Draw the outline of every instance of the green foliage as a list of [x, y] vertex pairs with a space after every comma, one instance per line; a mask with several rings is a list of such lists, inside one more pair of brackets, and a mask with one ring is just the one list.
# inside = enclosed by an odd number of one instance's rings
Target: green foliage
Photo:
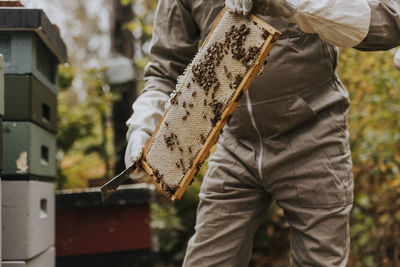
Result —
[[64, 64], [66, 65], [61, 65], [59, 68], [59, 89], [61, 90], [65, 90], [71, 87], [74, 77], [74, 71], [72, 67], [68, 64]]
[[393, 51], [385, 52], [362, 53], [351, 49], [341, 50], [339, 73], [350, 94], [352, 102], [352, 109], [349, 115], [350, 142], [354, 166], [353, 170], [355, 182], [355, 197], [351, 223], [351, 235], [352, 245], [351, 266], [398, 266], [400, 262], [400, 212], [398, 208], [400, 204], [400, 175], [399, 171], [400, 157], [400, 73], [393, 68]]
[[[59, 102], [58, 109], [58, 125], [59, 129], [57, 137], [58, 154], [63, 156], [58, 163], [58, 175], [57, 184], [58, 188], [62, 188], [73, 185], [77, 187], [86, 187], [86, 179], [103, 177], [110, 175], [112, 147], [111, 143], [112, 137], [110, 126], [111, 103], [117, 98], [110, 90], [105, 81], [105, 69], [92, 68], [85, 71], [82, 83], [85, 89], [84, 91], [75, 91], [67, 87], [60, 91], [58, 98]], [[64, 67], [60, 69], [59, 79], [66, 86], [71, 85], [74, 78], [72, 67]], [[90, 171], [90, 167], [98, 170], [102, 170], [101, 173]], [[83, 101], [79, 99], [79, 94], [86, 94]], [[85, 156], [93, 159], [91, 161], [87, 161], [81, 158]], [[101, 166], [91, 166], [94, 163]], [[98, 155], [98, 157], [92, 155], [93, 153]], [[87, 169], [86, 173], [81, 169]], [[68, 163], [73, 161], [73, 165]]]
[[70, 87], [74, 78], [72, 68], [68, 67], [60, 67], [59, 72], [59, 83], [62, 90], [58, 96], [58, 127], [59, 129], [57, 139], [57, 146], [62, 152], [67, 153], [72, 147], [75, 141], [88, 137], [91, 133], [94, 127], [94, 122], [91, 120], [92, 114], [79, 103], [74, 93], [66, 90], [70, 88]]

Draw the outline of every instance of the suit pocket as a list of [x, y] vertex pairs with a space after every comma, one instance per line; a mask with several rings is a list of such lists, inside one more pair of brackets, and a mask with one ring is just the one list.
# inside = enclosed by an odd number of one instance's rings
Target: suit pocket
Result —
[[289, 121], [290, 129], [293, 129], [303, 124], [312, 118], [313, 118], [317, 116], [317, 114], [311, 107], [302, 97], [298, 96], [294, 98], [289, 100]]
[[344, 205], [352, 201], [352, 194], [353, 184], [351, 170], [352, 166], [351, 162], [347, 131], [343, 127], [343, 112], [342, 103], [336, 103], [316, 112], [307, 101], [300, 97], [293, 101], [291, 117], [292, 126], [297, 128], [291, 131], [290, 140], [293, 154], [292, 156], [299, 204], [304, 207], [327, 208]]

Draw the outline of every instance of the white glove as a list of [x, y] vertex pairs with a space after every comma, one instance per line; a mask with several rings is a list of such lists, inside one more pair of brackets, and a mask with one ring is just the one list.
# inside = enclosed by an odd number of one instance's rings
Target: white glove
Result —
[[[147, 133], [140, 131], [138, 131], [134, 133], [129, 137], [128, 143], [125, 154], [125, 164], [127, 168], [132, 165], [136, 163], [142, 156], [143, 149], [144, 147], [147, 143], [150, 138], [150, 137]], [[146, 174], [142, 168], [136, 168], [135, 171], [129, 176], [133, 179], [138, 179], [143, 177], [147, 175]]]
[[245, 16], [247, 16], [251, 10], [253, 6], [253, 1], [251, 0], [225, 0], [225, 4], [226, 8], [229, 12], [235, 13], [242, 14]]
[[397, 50], [394, 56], [394, 64], [396, 69], [400, 71], [400, 48], [398, 49]]
[[[144, 147], [150, 138], [163, 114], [165, 108], [165, 104], [168, 100], [169, 96], [161, 91], [153, 90], [149, 90], [139, 96], [133, 105], [133, 114], [127, 122], [128, 129], [127, 136], [128, 144], [125, 153], [125, 164], [127, 168], [129, 167], [142, 157], [142, 152]], [[133, 179], [138, 179], [144, 177], [146, 174], [142, 168], [138, 168], [129, 176]]]

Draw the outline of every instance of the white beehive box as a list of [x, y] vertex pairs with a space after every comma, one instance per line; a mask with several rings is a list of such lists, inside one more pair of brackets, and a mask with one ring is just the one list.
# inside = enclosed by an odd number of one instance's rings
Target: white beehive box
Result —
[[13, 181], [3, 180], [2, 183], [2, 236], [2, 249], [3, 261], [12, 260], [21, 260], [25, 261], [33, 258], [55, 244], [55, 196], [54, 183], [38, 181]]
[[55, 265], [55, 248], [53, 246], [46, 250], [46, 251], [32, 259], [28, 261], [5, 261], [2, 263], [2, 267], [54, 267]]
[[275, 41], [281, 34], [262, 20], [253, 15], [248, 18], [229, 13], [223, 10], [201, 48], [178, 82], [176, 89], [170, 99], [168, 107], [145, 149], [142, 164], [144, 168], [162, 187], [172, 200], [180, 199], [199, 169], [201, 164], [207, 157], [211, 148], [216, 142], [223, 127], [224, 126], [253, 79], [258, 73]]

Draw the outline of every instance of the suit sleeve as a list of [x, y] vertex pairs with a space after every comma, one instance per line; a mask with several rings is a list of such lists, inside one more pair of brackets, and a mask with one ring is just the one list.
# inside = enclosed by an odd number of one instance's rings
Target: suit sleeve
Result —
[[127, 136], [128, 141], [133, 133], [140, 134], [144, 133], [151, 135], [162, 116], [167, 101], [176, 84], [177, 77], [182, 74], [187, 65], [189, 64], [197, 51], [199, 38], [200, 33], [187, 4], [183, 3], [183, 0], [160, 0], [157, 7], [154, 21], [152, 39], [150, 47], [150, 53], [152, 60], [146, 67], [144, 74], [145, 86], [140, 95], [133, 105], [133, 114], [127, 122], [128, 129]]
[[336, 46], [347, 47], [353, 47], [361, 42], [367, 35], [371, 18], [371, 9], [367, 0], [285, 0], [289, 3], [293, 3], [290, 6], [294, 7], [295, 11], [292, 16], [287, 18], [288, 21], [296, 23], [305, 33], [317, 33], [325, 41]]
[[359, 44], [355, 48], [359, 50], [365, 51], [382, 50], [387, 50], [400, 45], [400, 13], [399, 4], [394, 0], [368, 0], [369, 5], [371, 9], [371, 21], [368, 33], [365, 39]]

